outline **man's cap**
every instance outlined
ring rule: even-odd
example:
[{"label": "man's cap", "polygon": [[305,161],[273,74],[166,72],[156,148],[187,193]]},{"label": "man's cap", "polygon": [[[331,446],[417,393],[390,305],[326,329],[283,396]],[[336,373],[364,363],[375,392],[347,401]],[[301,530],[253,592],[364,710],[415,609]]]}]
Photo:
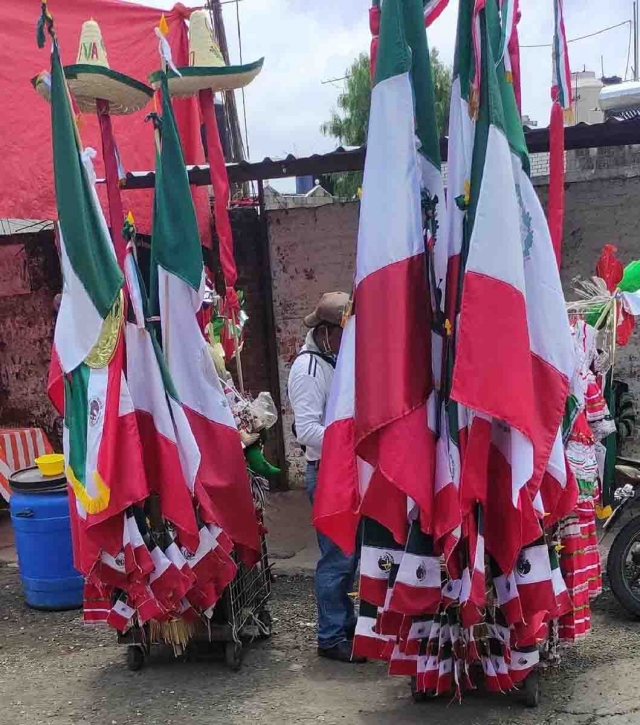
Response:
[{"label": "man's cap", "polygon": [[345,309],[349,301],[349,294],[342,292],[330,292],[324,294],[313,312],[304,318],[304,325],[309,328],[314,328],[323,323],[328,323],[334,325],[341,325]]}]

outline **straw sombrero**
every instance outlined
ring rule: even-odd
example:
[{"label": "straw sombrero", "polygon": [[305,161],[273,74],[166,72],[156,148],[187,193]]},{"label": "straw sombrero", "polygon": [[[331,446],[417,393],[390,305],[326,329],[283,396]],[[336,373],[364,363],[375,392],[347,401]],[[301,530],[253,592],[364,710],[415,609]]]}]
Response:
[{"label": "straw sombrero", "polygon": [[[143,109],[154,95],[152,89],[145,84],[109,68],[106,50],[99,25],[93,18],[83,24],[80,39],[78,55],[76,64],[64,67],[66,79],[80,111],[96,113],[96,99],[108,101],[111,115],[125,115]],[[44,72],[31,81],[39,94],[48,101],[50,100],[50,85],[47,72]]]},{"label": "straw sombrero", "polygon": [[[263,66],[264,58],[249,64],[227,66],[220,50],[215,41],[209,20],[209,16],[207,10],[197,10],[191,13],[189,31],[189,66],[167,70],[169,90],[172,96],[181,97],[194,95],[201,90],[210,89],[217,92],[245,87],[259,74]],[[163,72],[159,71],[150,76],[150,82],[154,88],[159,88]]]}]

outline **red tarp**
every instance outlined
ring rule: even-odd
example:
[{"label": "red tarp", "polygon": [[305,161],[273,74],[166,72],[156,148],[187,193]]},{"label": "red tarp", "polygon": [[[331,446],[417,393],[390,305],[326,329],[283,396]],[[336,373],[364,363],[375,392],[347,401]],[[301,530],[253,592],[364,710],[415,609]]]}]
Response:
[{"label": "red tarp", "polygon": [[[50,111],[48,104],[40,98],[31,85],[30,79],[45,69],[50,70],[50,39],[45,49],[37,48],[35,30],[41,3],[34,1],[11,2],[0,0],[0,91],[0,218],[37,219],[57,219],[53,184]],[[76,61],[81,24],[92,17],[100,24],[110,67],[147,83],[149,74],[159,68],[158,40],[154,32],[160,18],[160,10],[117,0],[50,0],[49,5],[57,32],[62,59],[66,66]],[[153,170],[155,166],[153,127],[143,119],[154,108],[153,100],[145,110],[128,116],[113,118],[114,134],[125,171]],[[199,129],[200,123],[197,99],[174,101],[187,164],[204,163],[204,158]],[[170,27],[169,40],[176,65],[188,65],[187,27],[184,21],[192,11],[178,3],[172,10],[164,13]],[[123,192],[124,209],[133,211],[139,231],[150,232],[152,193],[148,191]],[[103,178],[102,149],[97,118],[83,113],[80,128],[83,144],[95,148],[98,153],[96,169],[99,178]],[[206,188],[195,191],[201,231],[208,230],[208,202]],[[106,192],[101,184],[100,195],[106,210]]]}]

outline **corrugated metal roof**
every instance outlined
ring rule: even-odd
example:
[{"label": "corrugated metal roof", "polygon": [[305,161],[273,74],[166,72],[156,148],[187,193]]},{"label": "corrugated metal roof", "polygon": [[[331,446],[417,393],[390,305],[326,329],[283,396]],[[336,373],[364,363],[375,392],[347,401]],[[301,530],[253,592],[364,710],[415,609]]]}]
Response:
[{"label": "corrugated metal roof", "polygon": [[[298,157],[290,154],[280,160],[266,157],[261,161],[252,163],[247,161],[227,165],[229,180],[233,183],[311,175],[318,176],[323,174],[362,170],[364,166],[366,146],[355,148],[339,148],[329,153]],[[565,149],[570,150],[601,147],[620,146],[640,143],[640,119],[633,118],[628,120],[609,119],[599,124],[579,124],[565,129]],[[549,151],[549,128],[525,128],[525,136],[530,154],[545,153]],[[151,171],[127,173],[125,189],[153,188],[155,181],[155,173]],[[197,185],[210,185],[209,165],[188,167],[190,183]],[[441,138],[440,147],[442,160],[447,161],[448,138]]]}]

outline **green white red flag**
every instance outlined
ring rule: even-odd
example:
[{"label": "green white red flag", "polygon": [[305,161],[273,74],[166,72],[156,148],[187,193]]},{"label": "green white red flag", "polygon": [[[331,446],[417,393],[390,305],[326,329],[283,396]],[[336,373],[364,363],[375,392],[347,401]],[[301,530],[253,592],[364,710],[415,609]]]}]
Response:
[{"label": "green white red flag", "polygon": [[54,39],[51,61],[51,105],[55,187],[59,218],[58,235],[63,276],[63,290],[54,339],[56,359],[65,378],[65,422],[64,443],[66,470],[75,514],[72,525],[75,563],[80,572],[88,574],[101,549],[115,556],[122,546],[124,509],[148,496],[147,482],[142,463],[141,448],[131,399],[123,373],[124,354],[122,336],[122,290],[124,279],[116,260],[106,222],[95,192],[88,155],[82,152],[57,45]]},{"label": "green white red flag", "polygon": [[205,277],[198,228],[176,124],[165,75],[162,80],[162,122],[161,145],[157,158],[154,216],[151,256],[151,312],[161,320],[163,354],[177,394],[200,452],[201,458],[195,482],[195,493],[203,520],[219,525],[240,549],[253,552],[254,557],[260,549],[260,537],[240,437],[196,317],[202,305]]},{"label": "green white red flag", "polygon": [[[431,334],[432,312],[441,312],[441,295],[446,275],[447,255],[437,237],[438,224],[444,217],[444,198],[430,61],[423,20],[421,0],[388,0],[382,7],[376,69],[372,100],[358,242],[354,316],[347,323],[327,411],[323,459],[314,506],[314,520],[318,528],[348,551],[352,548],[359,515],[366,515],[387,527],[399,541],[406,541],[408,509],[419,513],[424,530],[431,529],[437,407],[434,378],[439,385],[443,329]],[[379,330],[393,330],[393,344],[379,345]]]},{"label": "green white red flag", "polygon": [[[130,303],[125,332],[127,348],[127,378],[136,412],[137,421],[143,445],[145,467],[152,492],[158,493],[162,515],[176,527],[182,545],[193,551],[199,546],[199,537],[195,511],[195,483],[201,460],[200,452],[179,399],[149,318],[147,293],[136,261],[134,242],[132,237],[128,242],[124,268]],[[131,225],[125,224],[125,235],[133,237],[136,229]]]},{"label": "green white red flag", "polygon": [[[495,557],[503,571],[512,571],[519,549],[536,539],[540,531],[538,520],[545,512],[538,496],[560,428],[572,367],[570,333],[558,271],[548,229],[528,175],[528,157],[512,87],[506,78],[503,63],[496,64],[494,51],[501,33],[495,0],[479,0],[484,9],[478,12],[481,73],[474,74],[480,79],[480,102],[475,134],[467,220],[469,239],[457,341],[452,398],[492,419],[489,487],[485,523],[485,540],[488,551]],[[565,466],[555,465],[553,474],[561,477]]]},{"label": "green white red flag", "polygon": [[424,0],[423,15],[424,13],[424,23],[426,27],[429,27],[441,14],[446,8],[448,6],[449,0]]},{"label": "green white red flag", "polygon": [[551,88],[552,108],[549,132],[550,157],[549,182],[549,198],[547,214],[558,265],[560,267],[564,216],[564,163],[564,119],[566,111],[571,112],[573,100],[570,65],[564,19],[563,0],[554,0],[554,29],[552,51],[553,74]]},{"label": "green white red flag", "polygon": [[[434,102],[420,0],[383,2],[375,80],[372,95],[356,264],[355,308],[357,317],[355,365],[355,434],[357,455],[373,468],[373,478],[381,477],[389,487],[401,491],[418,506],[424,529],[431,527],[435,439],[428,425],[427,401],[433,392],[431,361],[431,320],[422,214],[423,177],[432,171],[442,187],[425,130],[429,121],[424,116]],[[393,344],[380,345],[379,330],[393,331]],[[433,198],[439,194],[433,187],[424,189]],[[427,172],[423,167],[423,157],[430,166]]]}]

